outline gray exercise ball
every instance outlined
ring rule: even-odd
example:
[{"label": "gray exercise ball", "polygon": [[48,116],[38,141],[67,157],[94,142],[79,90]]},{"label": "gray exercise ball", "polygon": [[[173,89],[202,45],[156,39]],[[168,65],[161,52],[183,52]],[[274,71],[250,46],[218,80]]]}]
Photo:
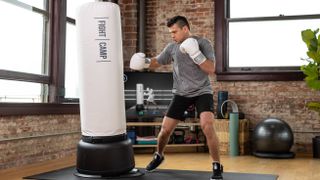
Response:
[{"label": "gray exercise ball", "polygon": [[268,153],[288,153],[293,145],[294,137],[293,133],[289,125],[285,122],[281,120],[273,118],[269,118],[258,123],[254,130],[253,135],[253,147],[255,152]]}]

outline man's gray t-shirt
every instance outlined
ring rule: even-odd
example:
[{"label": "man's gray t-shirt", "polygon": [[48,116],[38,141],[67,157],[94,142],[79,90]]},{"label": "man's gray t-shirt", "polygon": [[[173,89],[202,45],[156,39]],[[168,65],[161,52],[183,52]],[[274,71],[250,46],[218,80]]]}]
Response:
[{"label": "man's gray t-shirt", "polygon": [[[213,94],[213,92],[208,75],[208,74],[201,70],[199,65],[195,64],[188,54],[183,54],[185,53],[180,52],[179,48],[181,43],[173,43],[168,44],[163,50],[156,58],[158,63],[164,65],[168,64],[173,63],[173,93],[177,95],[188,97],[192,97],[197,96],[204,94]],[[194,38],[198,41],[199,46],[200,50],[208,60],[215,60],[213,48],[209,40],[208,39],[192,36]]]}]

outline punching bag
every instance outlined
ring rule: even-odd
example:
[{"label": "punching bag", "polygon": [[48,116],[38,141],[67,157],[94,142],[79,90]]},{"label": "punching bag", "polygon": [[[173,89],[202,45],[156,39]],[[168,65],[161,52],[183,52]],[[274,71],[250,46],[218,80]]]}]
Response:
[{"label": "punching bag", "polygon": [[82,137],[77,148],[77,167],[78,174],[88,177],[88,175],[109,176],[116,176],[127,173],[133,169],[135,165],[132,145],[128,139],[126,133],[126,126],[124,96],[123,67],[123,60],[120,11],[118,4],[110,2],[97,2],[87,3],[78,8],[76,21],[78,46],[79,70],[80,98],[80,112]]}]

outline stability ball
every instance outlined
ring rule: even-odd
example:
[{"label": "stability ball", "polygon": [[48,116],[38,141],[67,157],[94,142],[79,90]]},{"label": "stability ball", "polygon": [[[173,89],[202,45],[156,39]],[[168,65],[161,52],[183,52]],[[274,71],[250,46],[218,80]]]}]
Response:
[{"label": "stability ball", "polygon": [[293,144],[294,138],[293,133],[289,125],[285,122],[281,120],[273,118],[269,118],[264,120],[257,124],[254,130],[253,135],[253,154],[259,157],[282,158],[290,158],[294,156],[294,153],[290,152],[290,150]]}]

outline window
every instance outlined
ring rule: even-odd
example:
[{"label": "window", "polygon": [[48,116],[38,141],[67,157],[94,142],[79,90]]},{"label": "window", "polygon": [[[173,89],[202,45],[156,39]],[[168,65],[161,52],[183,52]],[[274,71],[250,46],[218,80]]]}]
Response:
[{"label": "window", "polygon": [[[43,102],[43,97],[45,97],[43,89],[42,90],[43,86],[39,83],[23,82],[19,81],[5,80],[0,80],[1,89],[0,92],[0,102],[20,102],[18,103],[25,102],[29,102],[36,103]],[[20,91],[23,90],[23,93]]]},{"label": "window", "polygon": [[320,5],[320,1],[316,0],[308,0],[304,1],[296,0],[263,0],[259,1],[253,0],[225,0],[221,1],[215,1],[216,32],[215,43],[217,62],[217,80],[300,80],[303,76],[299,69],[301,65],[307,63],[300,59],[305,57],[306,48],[301,39],[301,31],[305,29],[315,29],[319,28],[320,20],[320,16],[318,8]]},{"label": "window", "polygon": [[66,64],[65,83],[66,91],[65,96],[66,100],[74,100],[74,98],[79,98],[78,79],[78,62],[76,50],[77,46],[76,41],[76,30],[75,21],[76,13],[76,9],[83,4],[89,2],[94,2],[91,0],[78,0],[76,1],[72,0],[68,0],[67,3],[67,10],[66,39]]},{"label": "window", "polygon": [[0,56],[0,115],[20,115],[61,114],[79,114],[79,103],[64,103],[65,95],[65,78],[66,20],[66,1],[46,0],[0,0],[0,8],[1,14],[0,21],[1,25],[0,32],[1,39],[0,44],[1,51]]},{"label": "window", "polygon": [[47,0],[26,0],[22,1],[12,0],[0,0],[0,10],[1,14],[0,19],[1,26],[0,33],[0,47],[1,51],[0,56],[0,102],[46,102],[47,86],[49,82],[48,71],[48,22],[49,18],[47,4]]}]

